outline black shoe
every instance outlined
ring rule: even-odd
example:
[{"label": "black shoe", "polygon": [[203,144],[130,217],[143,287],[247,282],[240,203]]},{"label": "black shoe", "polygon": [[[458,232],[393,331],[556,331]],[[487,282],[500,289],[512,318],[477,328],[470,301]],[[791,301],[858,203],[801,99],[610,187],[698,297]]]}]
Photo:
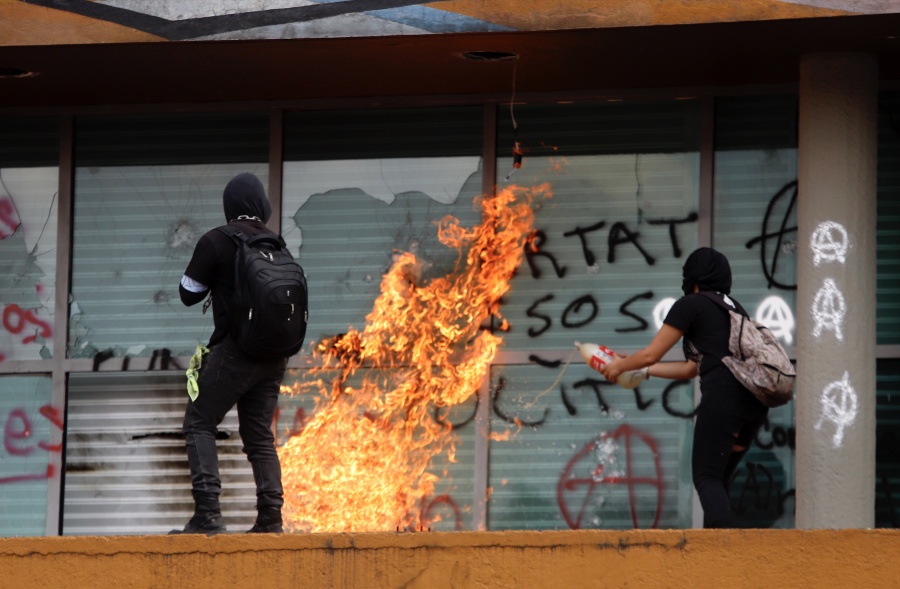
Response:
[{"label": "black shoe", "polygon": [[226,528],[221,513],[195,513],[182,530],[171,530],[168,534],[202,534],[213,535],[226,532]]},{"label": "black shoe", "polygon": [[281,511],[280,507],[264,507],[258,509],[258,516],[254,525],[247,533],[283,533],[283,529]]},{"label": "black shoe", "polygon": [[283,526],[281,522],[276,522],[265,525],[258,523],[254,524],[254,526],[246,533],[274,533],[278,534],[283,533]]}]

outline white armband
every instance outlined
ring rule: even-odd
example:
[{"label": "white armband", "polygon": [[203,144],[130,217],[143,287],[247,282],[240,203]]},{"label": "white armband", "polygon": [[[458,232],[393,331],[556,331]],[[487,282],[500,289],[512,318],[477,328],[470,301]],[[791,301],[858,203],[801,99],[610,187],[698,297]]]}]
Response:
[{"label": "white armband", "polygon": [[180,284],[187,290],[194,293],[199,293],[204,292],[208,290],[207,286],[191,278],[186,275],[183,275]]}]

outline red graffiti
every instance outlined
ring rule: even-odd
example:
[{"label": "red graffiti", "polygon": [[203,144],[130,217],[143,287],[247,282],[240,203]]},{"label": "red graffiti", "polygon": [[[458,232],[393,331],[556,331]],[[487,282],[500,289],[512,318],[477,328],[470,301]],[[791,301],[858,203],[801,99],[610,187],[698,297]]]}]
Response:
[{"label": "red graffiti", "polygon": [[5,484],[32,481],[44,480],[52,478],[55,473],[55,469],[52,464],[48,464],[46,473],[31,474],[25,475],[18,475],[6,477],[0,477],[0,484]]},{"label": "red graffiti", "polygon": [[0,201],[0,239],[3,239],[14,234],[17,229],[20,225],[20,221],[11,200],[7,197]]},{"label": "red graffiti", "polygon": [[[4,449],[9,456],[29,456],[37,448],[50,452],[62,452],[62,444],[52,444],[45,440],[39,440],[36,444],[31,441],[33,434],[33,426],[26,411],[20,407],[9,412],[5,421],[4,430]],[[52,464],[47,466],[46,472],[31,474],[0,477],[0,484],[6,484],[27,481],[48,479],[54,475],[55,470]],[[60,430],[63,430],[63,418],[59,409],[50,405],[45,405],[39,408],[39,414]]]},{"label": "red graffiti", "polygon": [[[641,484],[656,488],[656,508],[651,528],[657,528],[661,517],[664,488],[661,465],[657,442],[653,437],[627,424],[622,424],[611,434],[605,433],[586,445],[570,459],[559,479],[557,487],[557,501],[564,518],[571,529],[580,529],[592,496],[599,485],[627,485],[633,528],[641,528],[638,515],[636,488]],[[625,475],[612,474],[608,476],[604,473],[605,466],[603,460],[597,457],[598,442],[603,442],[608,440],[616,441],[618,448],[624,445],[625,455]],[[637,476],[634,471],[634,448],[633,443],[635,439],[639,440],[651,451],[654,461],[654,473],[650,476]],[[584,493],[576,513],[569,509],[570,497],[575,497],[571,502],[576,503],[580,493]],[[584,473],[584,465],[588,467],[590,476],[575,476],[576,469]]]},{"label": "red graffiti", "polygon": [[28,324],[33,324],[36,328],[34,333],[25,337],[21,342],[25,344],[33,343],[39,335],[45,339],[51,337],[53,333],[51,326],[37,316],[34,310],[24,310],[15,304],[10,304],[3,310],[2,319],[3,327],[12,334],[16,335],[23,332]]},{"label": "red graffiti", "polygon": [[[39,413],[51,423],[57,427],[60,431],[64,431],[64,424],[62,415],[59,409],[50,405],[45,405],[39,408]],[[38,445],[41,449],[52,452],[62,452],[62,444],[49,444],[49,442],[41,441]]]},{"label": "red graffiti", "polygon": [[19,447],[13,442],[16,440],[26,440],[32,436],[31,423],[26,413],[22,408],[11,410],[7,418],[4,429],[4,446],[7,453],[14,456],[27,456],[35,449],[33,446]]},{"label": "red graffiti", "polygon": [[441,506],[445,506],[449,507],[453,515],[454,521],[454,531],[461,531],[463,527],[460,510],[453,499],[449,494],[443,494],[435,497],[426,504],[426,497],[421,498],[421,506],[419,518],[419,528],[424,530],[430,527],[434,523],[442,521],[442,518],[434,513],[437,508]]}]

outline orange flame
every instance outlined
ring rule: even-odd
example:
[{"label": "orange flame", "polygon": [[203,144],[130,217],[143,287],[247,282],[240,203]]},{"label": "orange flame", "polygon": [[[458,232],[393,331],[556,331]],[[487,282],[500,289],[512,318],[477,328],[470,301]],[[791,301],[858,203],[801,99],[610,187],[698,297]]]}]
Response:
[{"label": "orange flame", "polygon": [[309,379],[291,392],[312,389],[317,395],[316,412],[299,434],[292,436],[279,450],[285,490],[284,519],[289,530],[314,532],[387,531],[425,524],[412,515],[418,502],[432,494],[439,477],[428,471],[432,459],[445,451],[454,462],[456,442],[448,424],[434,419],[429,408],[460,405],[479,389],[503,338],[482,328],[486,321],[499,316],[500,300],[523,257],[524,244],[533,231],[533,213],[530,204],[535,196],[551,197],[548,184],[529,189],[510,185],[494,197],[475,200],[482,210],[482,223],[469,230],[460,226],[458,220],[449,216],[438,222],[438,239],[459,253],[453,272],[422,284],[423,263],[411,253],[399,254],[381,282],[381,290],[361,332],[351,326],[345,334],[318,343],[314,351],[322,366],[310,371]]}]

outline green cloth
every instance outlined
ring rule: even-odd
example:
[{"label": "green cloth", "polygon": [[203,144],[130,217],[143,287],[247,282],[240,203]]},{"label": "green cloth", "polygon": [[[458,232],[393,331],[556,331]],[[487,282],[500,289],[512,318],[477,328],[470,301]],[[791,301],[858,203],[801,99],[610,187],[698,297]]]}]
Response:
[{"label": "green cloth", "polygon": [[189,368],[186,372],[187,380],[187,391],[191,401],[195,401],[199,395],[199,387],[198,380],[199,370],[202,364],[203,357],[209,353],[209,349],[201,344],[198,344],[194,354],[191,359]]}]

